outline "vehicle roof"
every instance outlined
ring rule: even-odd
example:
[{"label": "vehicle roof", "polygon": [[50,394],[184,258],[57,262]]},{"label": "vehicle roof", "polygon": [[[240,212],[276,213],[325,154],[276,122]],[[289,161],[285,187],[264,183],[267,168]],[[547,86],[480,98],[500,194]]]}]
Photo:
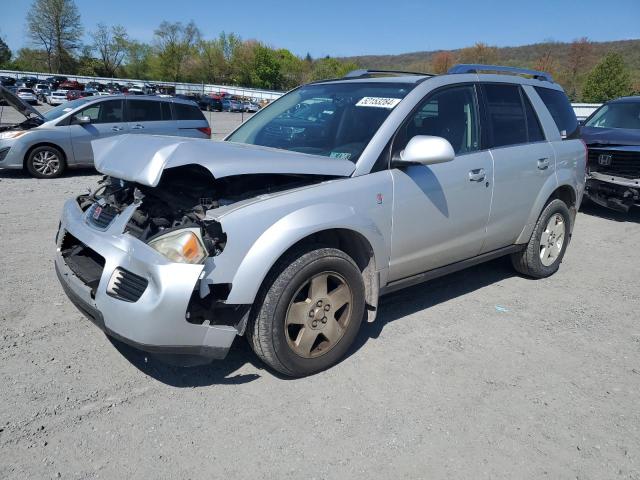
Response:
[{"label": "vehicle roof", "polygon": [[85,97],[90,98],[94,101],[104,101],[114,99],[126,99],[145,100],[180,103],[184,104],[193,105],[194,101],[193,100],[174,97],[161,97],[153,95],[134,95],[136,96],[120,94],[118,95],[99,96]]},{"label": "vehicle roof", "polygon": [[634,96],[630,96],[620,97],[609,101],[608,103],[640,103],[640,95],[636,95]]}]

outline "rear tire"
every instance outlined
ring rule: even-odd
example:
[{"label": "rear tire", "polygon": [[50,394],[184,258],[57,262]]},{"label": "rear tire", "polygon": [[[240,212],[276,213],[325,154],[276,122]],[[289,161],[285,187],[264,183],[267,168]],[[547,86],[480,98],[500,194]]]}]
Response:
[{"label": "rear tire", "polygon": [[295,251],[280,261],[266,280],[247,328],[247,337],[254,352],[268,365],[284,375],[298,377],[309,375],[331,367],[343,357],[356,337],[365,311],[365,290],[361,272],[351,258],[339,249],[315,247]]},{"label": "rear tire", "polygon": [[47,179],[60,177],[66,168],[66,164],[63,153],[57,148],[52,146],[47,145],[39,147],[33,149],[29,154],[26,161],[26,165],[27,169],[32,176],[36,178]]},{"label": "rear tire", "polygon": [[554,199],[545,207],[536,224],[530,239],[525,249],[511,255],[511,260],[515,270],[524,275],[534,278],[545,278],[555,273],[559,268],[569,242],[571,219],[568,207],[562,200]]}]

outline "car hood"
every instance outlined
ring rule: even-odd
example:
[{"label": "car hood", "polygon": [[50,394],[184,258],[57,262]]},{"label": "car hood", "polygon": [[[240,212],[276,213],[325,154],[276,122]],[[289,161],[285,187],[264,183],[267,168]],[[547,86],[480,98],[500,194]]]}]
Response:
[{"label": "car hood", "polygon": [[258,146],[227,142],[164,136],[133,134],[127,134],[93,141],[94,162],[97,170],[103,174],[153,187],[158,186],[164,169],[193,164],[199,165],[210,171],[215,178],[249,174],[292,174],[348,177],[355,169],[355,164],[348,160],[318,156]]},{"label": "car hood", "polygon": [[15,94],[9,90],[2,86],[0,86],[0,97],[5,101],[28,119],[32,117],[36,117],[44,120],[44,117],[38,111]]},{"label": "car hood", "polygon": [[640,145],[640,130],[629,129],[607,128],[582,127],[581,132],[582,137],[587,144],[591,146],[604,145]]}]

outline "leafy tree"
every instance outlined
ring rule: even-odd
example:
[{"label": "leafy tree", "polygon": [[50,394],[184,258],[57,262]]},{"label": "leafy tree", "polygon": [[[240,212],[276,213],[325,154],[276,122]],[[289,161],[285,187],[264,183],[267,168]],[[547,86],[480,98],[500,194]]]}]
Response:
[{"label": "leafy tree", "polygon": [[632,94],[631,76],[620,54],[611,52],[606,55],[602,60],[587,76],[583,91],[583,99],[588,102],[604,102],[618,97]]},{"label": "leafy tree", "polygon": [[569,97],[573,100],[577,100],[580,95],[580,87],[584,80],[585,73],[593,63],[593,44],[585,37],[572,41],[567,58],[567,71],[564,83]]},{"label": "leafy tree", "polygon": [[152,48],[150,45],[133,40],[128,40],[125,45],[125,62],[124,69],[127,77],[139,79],[151,79],[154,73],[151,67],[154,53]]},{"label": "leafy tree", "polygon": [[54,71],[59,73],[64,69],[71,66],[73,54],[80,46],[83,30],[80,20],[80,15],[74,0],[35,0],[32,5],[27,15],[27,32],[34,45],[41,46],[46,53],[48,72]]},{"label": "leafy tree", "polygon": [[100,63],[98,70],[103,76],[111,77],[115,76],[116,72],[122,63],[125,57],[127,49],[128,36],[124,26],[116,25],[109,28],[104,23],[99,23],[96,30],[91,33],[93,41],[93,48],[98,52]]},{"label": "leafy tree", "polygon": [[307,60],[303,60],[295,55],[287,49],[280,49],[275,52],[279,66],[280,74],[281,79],[279,85],[275,87],[276,89],[289,90],[305,82],[310,72],[310,65]]},{"label": "leafy tree", "polygon": [[155,38],[156,52],[158,56],[162,74],[166,78],[176,81],[182,80],[183,67],[189,56],[194,52],[201,37],[201,32],[193,21],[185,25],[180,22],[171,23],[164,20],[154,32]]},{"label": "leafy tree", "polygon": [[12,53],[8,46],[2,38],[1,36],[0,38],[0,66],[3,66],[11,61]]},{"label": "leafy tree", "polygon": [[432,60],[432,65],[433,73],[437,74],[441,74],[445,73],[454,65],[455,61],[454,57],[452,53],[447,51],[443,51],[435,54]]},{"label": "leafy tree", "polygon": [[44,71],[47,69],[48,61],[47,51],[36,49],[23,48],[18,51],[16,57],[10,64],[11,69],[23,71]]},{"label": "leafy tree", "polygon": [[490,46],[482,42],[477,42],[474,46],[465,48],[460,51],[459,55],[462,63],[494,64],[496,64],[499,58],[497,47]]},{"label": "leafy tree", "polygon": [[315,61],[312,72],[312,80],[318,80],[332,78],[338,78],[342,77],[351,71],[359,68],[358,65],[352,62],[345,62],[329,57],[328,57]]},{"label": "leafy tree", "polygon": [[540,71],[546,72],[556,76],[558,71],[558,62],[556,58],[557,42],[550,41],[546,41],[538,46],[539,52],[534,64],[534,69]]}]

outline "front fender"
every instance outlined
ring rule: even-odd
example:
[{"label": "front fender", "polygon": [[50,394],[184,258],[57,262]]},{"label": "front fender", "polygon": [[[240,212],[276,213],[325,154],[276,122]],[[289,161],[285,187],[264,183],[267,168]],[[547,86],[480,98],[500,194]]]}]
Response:
[{"label": "front fender", "polygon": [[315,233],[332,229],[345,229],[360,233],[369,243],[373,249],[376,271],[382,267],[376,263],[388,257],[385,245],[385,240],[382,233],[374,221],[358,212],[355,207],[332,203],[321,203],[303,207],[284,216],[265,230],[253,244],[238,267],[232,281],[232,288],[226,302],[232,304],[248,304],[253,302],[264,279],[279,258],[291,247],[301,240]]}]

